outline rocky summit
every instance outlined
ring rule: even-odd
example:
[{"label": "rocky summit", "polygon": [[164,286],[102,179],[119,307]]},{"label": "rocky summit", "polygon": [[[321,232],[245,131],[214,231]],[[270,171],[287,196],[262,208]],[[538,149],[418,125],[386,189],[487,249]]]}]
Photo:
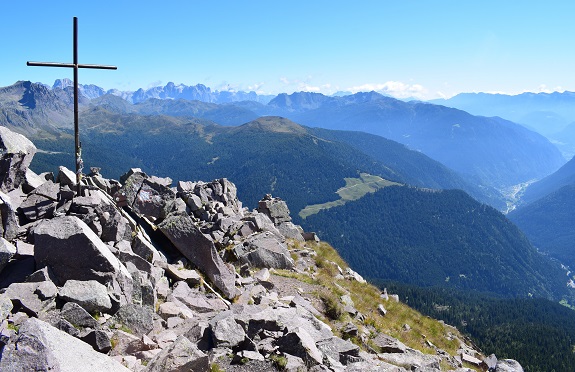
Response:
[{"label": "rocky summit", "polygon": [[[0,127],[0,371],[276,371],[423,371],[460,370],[523,371],[516,361],[485,357],[452,327],[423,317],[399,302],[399,297],[380,292],[345,264],[330,246],[292,223],[287,203],[270,195],[264,196],[255,210],[249,211],[237,198],[235,185],[226,179],[172,184],[172,179],[150,176],[139,169],[131,169],[117,181],[104,178],[97,167],[81,179],[81,195],[77,195],[76,174],[61,166],[57,174],[36,174],[27,168],[37,148],[24,137]],[[427,325],[433,322],[433,332]]]}]

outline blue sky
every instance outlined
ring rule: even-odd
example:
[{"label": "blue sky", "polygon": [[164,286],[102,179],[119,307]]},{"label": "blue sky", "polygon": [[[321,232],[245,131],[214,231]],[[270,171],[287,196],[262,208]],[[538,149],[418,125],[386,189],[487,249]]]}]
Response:
[{"label": "blue sky", "polygon": [[382,91],[398,97],[436,98],[464,92],[499,92],[513,94],[529,91],[575,90],[575,50],[572,39],[575,8],[575,1],[454,0],[338,1],[311,0],[273,1],[95,1],[0,1],[0,86],[10,85],[20,79],[51,84],[56,78],[72,77],[72,70],[54,68],[26,67],[26,61],[72,62],[72,16],[79,17],[79,63],[118,65],[118,71],[80,70],[80,84],[97,84],[106,89],[134,90],[173,82],[189,85],[204,84],[214,89],[254,90],[265,95],[305,90],[330,94],[340,91]]}]

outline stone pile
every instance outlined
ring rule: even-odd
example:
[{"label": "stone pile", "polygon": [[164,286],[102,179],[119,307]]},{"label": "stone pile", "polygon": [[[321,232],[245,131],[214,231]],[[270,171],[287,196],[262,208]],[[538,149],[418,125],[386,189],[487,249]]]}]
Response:
[{"label": "stone pile", "polygon": [[[235,185],[224,178],[208,182],[180,182],[173,188],[171,179],[149,176],[139,169],[132,169],[117,181],[104,179],[96,168],[82,180],[82,195],[75,195],[75,175],[62,166],[56,177],[50,174],[36,175],[27,168],[36,149],[26,138],[0,127],[0,296],[0,371],[209,371],[216,363],[230,370],[274,371],[279,369],[320,371],[361,370],[404,371],[399,365],[421,370],[440,370],[439,362],[449,359],[457,369],[462,363],[445,357],[424,355],[383,334],[377,338],[369,353],[351,342],[337,337],[329,326],[321,320],[322,314],[307,297],[283,293],[269,272],[276,270],[306,270],[297,266],[288,249],[288,241],[303,245],[306,239],[317,240],[316,234],[304,234],[301,228],[292,223],[286,203],[267,195],[252,212],[243,207],[237,197]],[[358,338],[358,328],[351,323],[342,326],[341,333]],[[342,298],[348,313],[360,316],[350,298]],[[364,281],[352,270],[340,272],[348,280]],[[303,259],[305,248],[298,256],[299,265],[312,265]],[[501,361],[507,369],[515,363]],[[496,370],[499,362],[490,360]]]}]

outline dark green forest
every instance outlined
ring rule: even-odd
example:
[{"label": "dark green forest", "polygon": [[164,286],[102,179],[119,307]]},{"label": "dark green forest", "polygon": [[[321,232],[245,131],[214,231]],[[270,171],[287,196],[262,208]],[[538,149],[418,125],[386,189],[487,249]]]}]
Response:
[{"label": "dark green forest", "polygon": [[508,217],[522,229],[533,244],[540,250],[547,253],[551,256],[556,258],[571,268],[575,268],[575,212],[575,185],[568,185],[534,202],[509,213]]},{"label": "dark green forest", "polygon": [[398,293],[402,301],[426,315],[455,326],[474,341],[487,355],[494,353],[500,359],[509,358],[518,360],[526,371],[536,372],[572,372],[575,368],[575,311],[550,300],[526,298],[505,299],[475,292],[465,292],[452,289],[435,287],[431,288],[423,288],[392,282],[377,282],[381,288],[387,288],[389,293]]},{"label": "dark green forest", "polygon": [[437,191],[395,186],[382,189],[359,200],[340,207],[324,210],[307,218],[303,225],[306,230],[317,232],[322,240],[330,242],[350,265],[367,278],[392,280],[423,286],[439,286],[488,292],[511,297],[524,297],[533,296],[559,300],[563,296],[568,295],[566,274],[559,265],[538,253],[518,228],[495,209],[477,202],[462,191],[454,190]]}]

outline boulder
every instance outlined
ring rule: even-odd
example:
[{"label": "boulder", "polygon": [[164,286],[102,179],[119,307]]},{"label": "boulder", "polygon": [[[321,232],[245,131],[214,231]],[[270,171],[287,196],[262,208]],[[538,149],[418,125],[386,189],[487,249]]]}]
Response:
[{"label": "boulder", "polygon": [[19,209],[24,216],[28,221],[35,221],[44,218],[50,218],[53,216],[57,206],[58,198],[60,187],[59,185],[50,181],[47,181],[31,192],[21,204]]},{"label": "boulder", "polygon": [[103,353],[107,353],[111,350],[112,346],[111,344],[111,340],[107,333],[101,330],[93,330],[80,339],[85,342],[89,344],[94,350]]},{"label": "boulder", "polygon": [[293,268],[294,264],[293,260],[290,256],[289,252],[285,243],[281,242],[272,234],[268,232],[263,233],[251,236],[241,243],[234,247],[234,251],[240,262],[245,263],[252,267],[263,268],[289,269]]},{"label": "boulder", "polygon": [[16,254],[16,247],[9,242],[5,239],[4,238],[0,238],[0,273],[8,263],[11,258]]},{"label": "boulder", "polygon": [[498,360],[496,365],[495,372],[523,372],[524,370],[520,364],[515,360],[509,359],[505,359],[503,360]]},{"label": "boulder", "polygon": [[227,305],[219,298],[208,298],[205,294],[200,292],[199,290],[190,288],[186,282],[180,281],[175,284],[172,292],[167,298],[167,300],[183,304],[190,309],[199,313],[209,313],[228,309]]},{"label": "boulder", "polygon": [[170,214],[158,227],[162,232],[186,258],[203,271],[214,285],[228,298],[233,298],[237,293],[235,286],[235,272],[226,265],[218,254],[214,243],[209,237],[202,233],[189,216],[185,214]]},{"label": "boulder", "polygon": [[108,312],[112,307],[112,305],[106,286],[94,280],[82,281],[72,280],[68,280],[59,292],[59,297],[67,302],[72,302],[76,303],[90,313],[93,314],[100,312]]},{"label": "boulder", "polygon": [[318,342],[317,345],[318,349],[324,354],[329,356],[333,359],[344,365],[355,362],[359,360],[359,354],[360,350],[358,346],[354,344],[349,341],[336,337],[332,337],[332,338]]},{"label": "boulder", "polygon": [[174,205],[176,197],[176,193],[164,184],[163,179],[152,177],[143,180],[141,186],[136,195],[132,204],[132,208],[135,212],[152,220],[164,219],[172,209]]},{"label": "boulder", "polygon": [[16,337],[12,337],[4,349],[0,363],[0,370],[13,372],[50,371],[72,372],[79,371],[102,372],[128,372],[129,370],[118,362],[107,356],[97,352],[88,344],[36,318],[30,318],[22,324]]},{"label": "boulder", "polygon": [[398,340],[390,336],[383,333],[379,333],[372,341],[373,348],[379,353],[405,353],[407,349],[405,345]]},{"label": "boulder", "polygon": [[321,364],[323,359],[322,354],[316,346],[314,339],[311,336],[304,328],[297,328],[278,339],[276,343],[278,345],[281,352],[293,355],[302,359],[306,364],[309,367],[316,365]]},{"label": "boulder", "polygon": [[9,296],[4,293],[0,295],[0,323],[10,315],[13,308],[13,305],[11,300]]},{"label": "boulder", "polygon": [[32,142],[22,135],[14,132],[5,127],[0,126],[0,191],[7,193],[21,186],[26,180],[26,172],[36,152],[36,148]]},{"label": "boulder", "polygon": [[210,321],[210,325],[212,333],[212,340],[216,348],[217,347],[225,347],[232,348],[237,346],[245,340],[246,336],[244,329],[237,323],[232,315],[228,312],[221,313]]},{"label": "boulder", "polygon": [[30,169],[27,169],[26,171],[24,184],[22,186],[23,192],[28,193],[35,189],[48,180],[43,176],[37,174]]},{"label": "boulder", "polygon": [[76,327],[87,328],[96,328],[98,325],[98,323],[86,310],[76,303],[72,302],[67,302],[62,308],[60,314],[61,317]]},{"label": "boulder", "polygon": [[202,372],[209,370],[209,359],[208,355],[204,353],[194,344],[184,336],[180,336],[169,346],[156,355],[147,365],[145,372],[169,372],[192,371]]},{"label": "boulder", "polygon": [[17,209],[13,203],[11,198],[4,193],[0,191],[0,236],[8,240],[13,240],[18,233],[19,227],[16,211]]},{"label": "boulder", "polygon": [[423,354],[422,352],[409,348],[408,347],[404,353],[382,353],[378,354],[378,358],[386,362],[397,365],[400,365],[409,370],[440,370],[441,357],[436,355]]},{"label": "boulder", "polygon": [[5,295],[9,297],[13,304],[15,309],[22,311],[31,316],[37,316],[40,311],[44,308],[44,303],[38,296],[36,293],[39,283],[13,283],[5,290]]},{"label": "boulder", "polygon": [[129,297],[131,277],[125,266],[113,255],[109,249],[84,222],[74,216],[63,216],[44,221],[34,229],[35,250],[34,255],[37,267],[49,266],[58,280],[63,283],[69,280],[94,280],[106,285],[116,281],[124,286],[121,290]]},{"label": "boulder", "polygon": [[277,225],[283,222],[291,222],[290,212],[285,201],[284,201],[279,198],[273,198],[268,193],[263,199],[259,201],[257,211],[266,214],[271,220],[275,225]]},{"label": "boulder", "polygon": [[286,238],[293,239],[304,242],[305,240],[302,234],[303,230],[300,226],[296,225],[291,222],[282,222],[277,225],[277,228],[282,235]]},{"label": "boulder", "polygon": [[151,307],[134,304],[129,304],[121,307],[112,319],[112,322],[127,327],[132,333],[132,334],[140,336],[149,332],[153,329],[154,324],[153,324],[155,313]]},{"label": "boulder", "polygon": [[61,166],[60,165],[58,174],[56,178],[56,182],[60,184],[62,186],[66,186],[70,187],[70,189],[74,190],[76,186],[76,173],[63,166]]}]

